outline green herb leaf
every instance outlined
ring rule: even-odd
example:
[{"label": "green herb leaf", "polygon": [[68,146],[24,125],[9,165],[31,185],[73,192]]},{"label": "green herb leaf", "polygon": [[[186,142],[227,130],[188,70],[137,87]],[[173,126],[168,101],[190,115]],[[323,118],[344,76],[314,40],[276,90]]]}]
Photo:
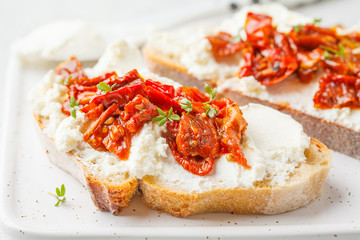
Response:
[{"label": "green herb leaf", "polygon": [[164,118],[159,122],[159,126],[162,126],[166,123],[167,119],[168,118]]},{"label": "green herb leaf", "polygon": [[169,117],[169,118],[173,120],[180,120],[180,116],[176,114],[174,114]]},{"label": "green herb leaf", "polygon": [[110,91],[111,91],[112,87],[110,87],[107,83],[103,82],[99,82],[101,83],[97,84],[97,88],[103,92],[106,93]]},{"label": "green herb leaf", "polygon": [[165,117],[163,116],[157,116],[153,118],[152,117],[152,121],[156,122],[161,120]]},{"label": "green herb leaf", "polygon": [[211,106],[206,106],[202,108],[207,110],[206,113],[210,118],[214,118],[217,113],[218,113],[217,109]]},{"label": "green herb leaf", "polygon": [[344,56],[345,52],[344,46],[341,44],[338,45],[339,49],[338,54],[339,55],[342,57]]},{"label": "green herb leaf", "polygon": [[69,85],[69,82],[72,78],[71,74],[67,79],[63,81],[64,86],[65,85]]},{"label": "green herb leaf", "polygon": [[189,99],[183,98],[180,102],[181,108],[184,109],[187,113],[185,114],[189,114],[193,109],[193,107],[191,101],[187,100]]},{"label": "green herb leaf", "polygon": [[70,101],[69,105],[70,107],[74,107],[76,103],[75,101],[75,97],[73,95],[70,97]]},{"label": "green herb leaf", "polygon": [[61,186],[60,196],[64,196],[65,194],[65,187],[63,183]]},{"label": "green herb leaf", "polygon": [[207,85],[205,86],[206,96],[208,96],[210,99],[210,101],[204,103],[204,105],[203,109],[205,109],[207,110],[206,113],[209,117],[213,118],[218,112],[216,108],[213,107],[209,104],[215,99],[217,92],[217,88],[211,89],[211,87]]},{"label": "green herb leaf", "polygon": [[215,108],[211,108],[207,111],[207,115],[211,118],[213,118],[218,112]]},{"label": "green herb leaf", "polygon": [[293,27],[294,28],[294,32],[297,33],[298,33],[303,26],[302,24],[298,24]]},{"label": "green herb leaf", "polygon": [[206,94],[204,94],[210,98],[210,101],[206,103],[211,103],[215,98],[217,93],[217,89],[216,88],[212,89],[209,85],[205,85],[205,90]]},{"label": "green herb leaf", "polygon": [[313,22],[314,26],[315,25],[321,22],[323,20],[320,18],[315,18]]},{"label": "green herb leaf", "polygon": [[56,194],[55,194],[48,192],[49,195],[54,196],[57,200],[56,204],[55,205],[56,207],[60,205],[58,204],[65,202],[66,198],[64,195],[65,195],[65,187],[63,183],[60,188],[61,189],[57,188],[56,189]]},{"label": "green herb leaf", "polygon": [[76,111],[73,107],[70,111],[71,116],[74,118],[76,118]]},{"label": "green herb leaf", "polygon": [[70,98],[69,106],[71,107],[70,113],[73,118],[76,118],[76,110],[79,111],[81,111],[79,106],[77,105],[79,105],[79,101],[76,101],[74,96],[72,95]]},{"label": "green herb leaf", "polygon": [[164,125],[167,121],[168,120],[172,122],[174,120],[180,120],[180,116],[179,116],[176,114],[171,114],[173,113],[173,109],[172,107],[170,108],[168,113],[167,114],[159,108],[157,106],[157,110],[159,114],[160,115],[153,118],[152,117],[152,121],[156,122],[159,121],[159,126],[160,126]]},{"label": "green herb leaf", "polygon": [[169,117],[172,113],[173,112],[173,108],[171,107],[169,111],[167,116]]},{"label": "green herb leaf", "polygon": [[330,60],[331,59],[333,58],[330,52],[326,50],[325,50],[322,56],[326,59]]},{"label": "green herb leaf", "polygon": [[333,58],[332,54],[335,55],[339,55],[337,56],[343,57],[345,53],[345,50],[343,45],[341,44],[338,45],[338,50],[332,48],[327,46],[321,45],[320,48],[324,50],[323,56],[325,57],[323,58],[329,59]]},{"label": "green herb leaf", "polygon": [[165,116],[166,116],[165,112],[161,110],[161,109],[157,107],[157,110],[160,115]]}]

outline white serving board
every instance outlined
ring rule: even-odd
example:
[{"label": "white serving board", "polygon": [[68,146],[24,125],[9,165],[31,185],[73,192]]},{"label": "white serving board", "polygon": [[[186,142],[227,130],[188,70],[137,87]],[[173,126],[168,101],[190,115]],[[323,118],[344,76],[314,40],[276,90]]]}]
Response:
[{"label": "white serving board", "polygon": [[[104,237],[115,238],[138,237],[151,239],[161,237],[184,237],[218,239],[230,238],[237,239],[277,239],[281,237],[287,239],[328,239],[332,238],[345,239],[360,239],[360,161],[333,151],[333,164],[328,178],[324,187],[323,196],[306,207],[288,213],[270,216],[254,215],[216,214],[203,214],[182,219],[152,210],[144,206],[139,196],[135,197],[130,206],[122,212],[120,216],[114,216],[106,212],[99,212],[93,204],[85,188],[71,176],[64,172],[48,161],[44,150],[38,140],[30,106],[27,96],[31,88],[40,81],[44,73],[55,65],[38,67],[23,65],[13,54],[10,59],[7,80],[7,92],[5,112],[1,114],[5,123],[1,146],[0,184],[0,209],[1,225],[7,233],[19,239],[49,238],[73,238],[78,237],[103,239]],[[56,200],[46,193],[55,191],[61,184],[65,184],[67,200],[65,204],[59,207],[54,207]]]}]

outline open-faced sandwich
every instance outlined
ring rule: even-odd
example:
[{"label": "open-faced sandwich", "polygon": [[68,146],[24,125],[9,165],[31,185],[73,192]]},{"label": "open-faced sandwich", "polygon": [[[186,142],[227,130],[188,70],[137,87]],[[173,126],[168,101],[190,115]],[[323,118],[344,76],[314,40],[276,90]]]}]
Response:
[{"label": "open-faced sandwich", "polygon": [[264,104],[290,114],[303,125],[306,133],[325,143],[328,147],[356,158],[360,157],[360,30],[355,27],[348,29],[337,27],[328,28],[320,27],[320,19],[313,19],[290,11],[278,4],[247,6],[218,27],[204,28],[195,28],[156,34],[148,42],[144,50],[150,68],[153,72],[169,77],[184,84],[202,89],[205,84],[210,84],[231,99],[241,105],[251,102]]},{"label": "open-faced sandwich", "polygon": [[152,208],[162,210],[179,217],[208,212],[233,212],[239,214],[275,214],[293,210],[308,204],[320,195],[331,164],[330,152],[323,144],[305,134],[301,125],[288,115],[263,105],[251,104],[241,107],[230,99],[216,97],[216,90],[206,86],[206,95],[194,88],[183,86],[169,79],[152,74],[144,70],[131,70],[126,72],[123,67],[130,67],[131,63],[141,66],[139,52],[123,41],[109,47],[96,66],[91,69],[83,69],[81,63],[74,57],[62,63],[45,75],[43,81],[34,91],[33,112],[39,128],[42,141],[51,161],[81,181],[87,188],[95,204],[99,209],[116,214],[129,205],[134,194],[139,190],[145,203]]}]

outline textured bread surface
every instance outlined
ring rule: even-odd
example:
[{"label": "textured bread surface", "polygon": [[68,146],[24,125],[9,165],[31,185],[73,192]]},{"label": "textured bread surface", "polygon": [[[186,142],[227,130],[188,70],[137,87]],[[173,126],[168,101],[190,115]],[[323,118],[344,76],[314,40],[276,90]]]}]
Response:
[{"label": "textured bread surface", "polygon": [[[303,125],[305,133],[314,138],[318,139],[328,147],[335,150],[355,158],[360,159],[360,133],[356,131],[325,120],[317,117],[312,116],[298,110],[292,108],[286,104],[277,104],[264,100],[259,99],[254,97],[250,97],[238,91],[228,90],[223,94],[241,105],[245,105],[249,103],[257,103],[269,106],[292,116],[297,121]],[[177,59],[170,57],[163,53],[147,45],[143,48],[143,52],[147,61],[148,68],[152,71],[162,76],[169,77],[178,82],[184,85],[198,88],[202,92],[206,83],[214,87],[217,80],[200,80],[189,74]]]},{"label": "textured bread surface", "polygon": [[130,178],[118,180],[114,179],[109,179],[97,176],[96,173],[92,173],[81,161],[77,156],[72,153],[64,153],[59,151],[56,147],[53,139],[52,139],[43,131],[44,127],[40,117],[35,115],[35,119],[39,127],[38,130],[41,142],[44,147],[49,158],[53,163],[79,180],[87,189],[95,205],[102,211],[108,211],[115,215],[119,214],[123,208],[129,206],[131,199],[138,189],[138,180],[134,178]]},{"label": "textured bread surface", "polygon": [[49,138],[43,130],[44,126],[40,118],[35,115],[41,141],[45,148],[50,160],[59,167],[71,174],[85,185],[95,205],[102,211],[109,211],[115,215],[120,214],[121,210],[129,205],[132,198],[139,188],[146,205],[152,208],[165,211],[177,217],[183,217],[196,214],[212,212],[232,212],[238,214],[276,214],[296,209],[308,204],[316,198],[321,196],[322,188],[329,171],[331,163],[331,156],[329,151],[322,143],[312,138],[310,146],[305,152],[306,162],[301,164],[291,176],[286,186],[272,186],[266,181],[256,183],[254,188],[218,189],[201,193],[192,193],[175,188],[162,183],[152,176],[146,176],[142,179],[129,178],[118,180],[101,177],[87,168],[75,154],[60,152],[56,147],[53,139]]},{"label": "textured bread surface", "polygon": [[140,180],[140,188],[143,194],[143,201],[150,207],[158,210],[162,210],[178,217],[183,217],[196,214],[214,212],[232,212],[238,214],[276,214],[290,211],[305,206],[318,197],[321,196],[322,188],[329,171],[331,163],[331,156],[329,150],[322,143],[312,138],[310,146],[305,153],[307,159],[305,163],[302,163],[290,177],[285,187],[281,186],[271,185],[267,182],[257,182],[254,188],[245,188],[241,187],[233,189],[218,189],[201,193],[191,193],[170,187],[158,182],[155,177],[147,176]]}]

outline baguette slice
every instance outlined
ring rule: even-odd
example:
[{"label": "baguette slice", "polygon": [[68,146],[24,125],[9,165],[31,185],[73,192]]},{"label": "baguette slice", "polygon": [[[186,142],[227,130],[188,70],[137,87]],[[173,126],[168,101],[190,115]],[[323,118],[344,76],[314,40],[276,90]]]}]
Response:
[{"label": "baguette slice", "polygon": [[305,206],[321,195],[323,185],[330,169],[331,161],[331,154],[325,145],[315,139],[311,139],[310,147],[305,152],[306,162],[301,164],[297,169],[290,177],[286,186],[281,186],[271,185],[266,181],[256,183],[254,188],[248,188],[240,187],[233,189],[219,189],[208,191],[201,193],[192,193],[175,189],[158,182],[156,177],[147,175],[141,179],[129,178],[119,181],[115,181],[112,179],[102,178],[93,173],[73,154],[60,152],[55,146],[53,139],[49,138],[43,131],[44,127],[40,118],[35,116],[38,126],[41,141],[45,148],[50,160],[56,165],[76,178],[86,187],[95,205],[102,211],[108,211],[115,215],[119,215],[122,209],[129,206],[131,198],[137,191],[139,187],[144,203],[151,208],[167,212],[172,215],[179,217],[184,217],[197,214],[213,212],[232,212],[238,214],[276,214],[290,211]]},{"label": "baguette slice", "polygon": [[[35,116],[42,142],[49,156],[50,160],[58,166],[71,174],[84,184],[88,190],[95,204],[100,210],[109,211],[113,214],[119,214],[121,209],[129,205],[132,197],[138,189],[142,192],[144,201],[150,207],[166,211],[173,215],[183,217],[194,214],[209,212],[234,212],[240,214],[260,213],[265,214],[274,214],[292,210],[308,204],[321,194],[323,185],[330,168],[331,160],[330,153],[326,147],[312,138],[309,148],[305,151],[306,161],[301,163],[283,186],[275,186],[267,182],[257,182],[254,188],[226,188],[214,187],[202,193],[180,190],[181,185],[166,185],[173,180],[173,175],[158,175],[160,171],[151,172],[140,179],[127,177],[131,175],[120,168],[110,167],[110,171],[115,169],[116,174],[108,174],[109,165],[101,165],[102,155],[93,162],[80,157],[71,152],[67,153],[62,152],[56,148],[55,141],[46,134],[47,127],[54,123],[50,118]],[[61,101],[61,97],[56,97],[54,101]],[[155,154],[153,159],[162,161],[158,159]],[[161,180],[159,176],[167,178]],[[180,172],[180,177],[185,176]],[[92,153],[87,155],[92,156]]]},{"label": "baguette slice", "polygon": [[[257,103],[269,106],[292,116],[297,121],[303,125],[305,133],[312,137],[318,139],[330,148],[355,158],[360,159],[360,133],[354,130],[320,118],[313,116],[292,108],[286,103],[274,103],[254,97],[251,97],[242,92],[230,89],[226,89],[223,94],[236,102],[240,105],[245,105],[249,103]],[[202,91],[206,83],[214,87],[216,86],[216,79],[198,79],[187,72],[186,68],[175,58],[169,56],[164,53],[148,45],[143,48],[143,52],[146,59],[148,68],[155,73],[163,76],[171,78],[186,86],[195,87]]]},{"label": "baguette slice", "polygon": [[305,163],[300,164],[295,173],[291,175],[285,187],[281,186],[271,185],[265,181],[256,183],[254,188],[248,188],[240,187],[233,189],[218,189],[200,193],[192,193],[172,189],[157,182],[156,178],[151,176],[147,176],[140,180],[140,186],[143,196],[143,201],[150,207],[158,210],[162,210],[178,217],[185,217],[190,215],[213,212],[232,212],[236,214],[276,214],[290,211],[305,206],[321,195],[323,185],[330,169],[331,161],[331,155],[327,147],[315,139],[311,139],[310,147],[304,152],[307,159]]},{"label": "baguette slice", "polygon": [[77,156],[71,153],[65,153],[58,150],[55,145],[54,140],[47,135],[44,131],[44,126],[40,116],[34,115],[36,121],[38,126],[38,135],[40,136],[40,140],[45,149],[48,156],[51,161],[60,168],[67,172],[80,181],[87,189],[96,207],[102,211],[108,211],[115,215],[119,214],[123,208],[129,206],[131,199],[138,190],[138,180],[134,178],[118,179],[103,178],[92,172],[85,166]]}]

